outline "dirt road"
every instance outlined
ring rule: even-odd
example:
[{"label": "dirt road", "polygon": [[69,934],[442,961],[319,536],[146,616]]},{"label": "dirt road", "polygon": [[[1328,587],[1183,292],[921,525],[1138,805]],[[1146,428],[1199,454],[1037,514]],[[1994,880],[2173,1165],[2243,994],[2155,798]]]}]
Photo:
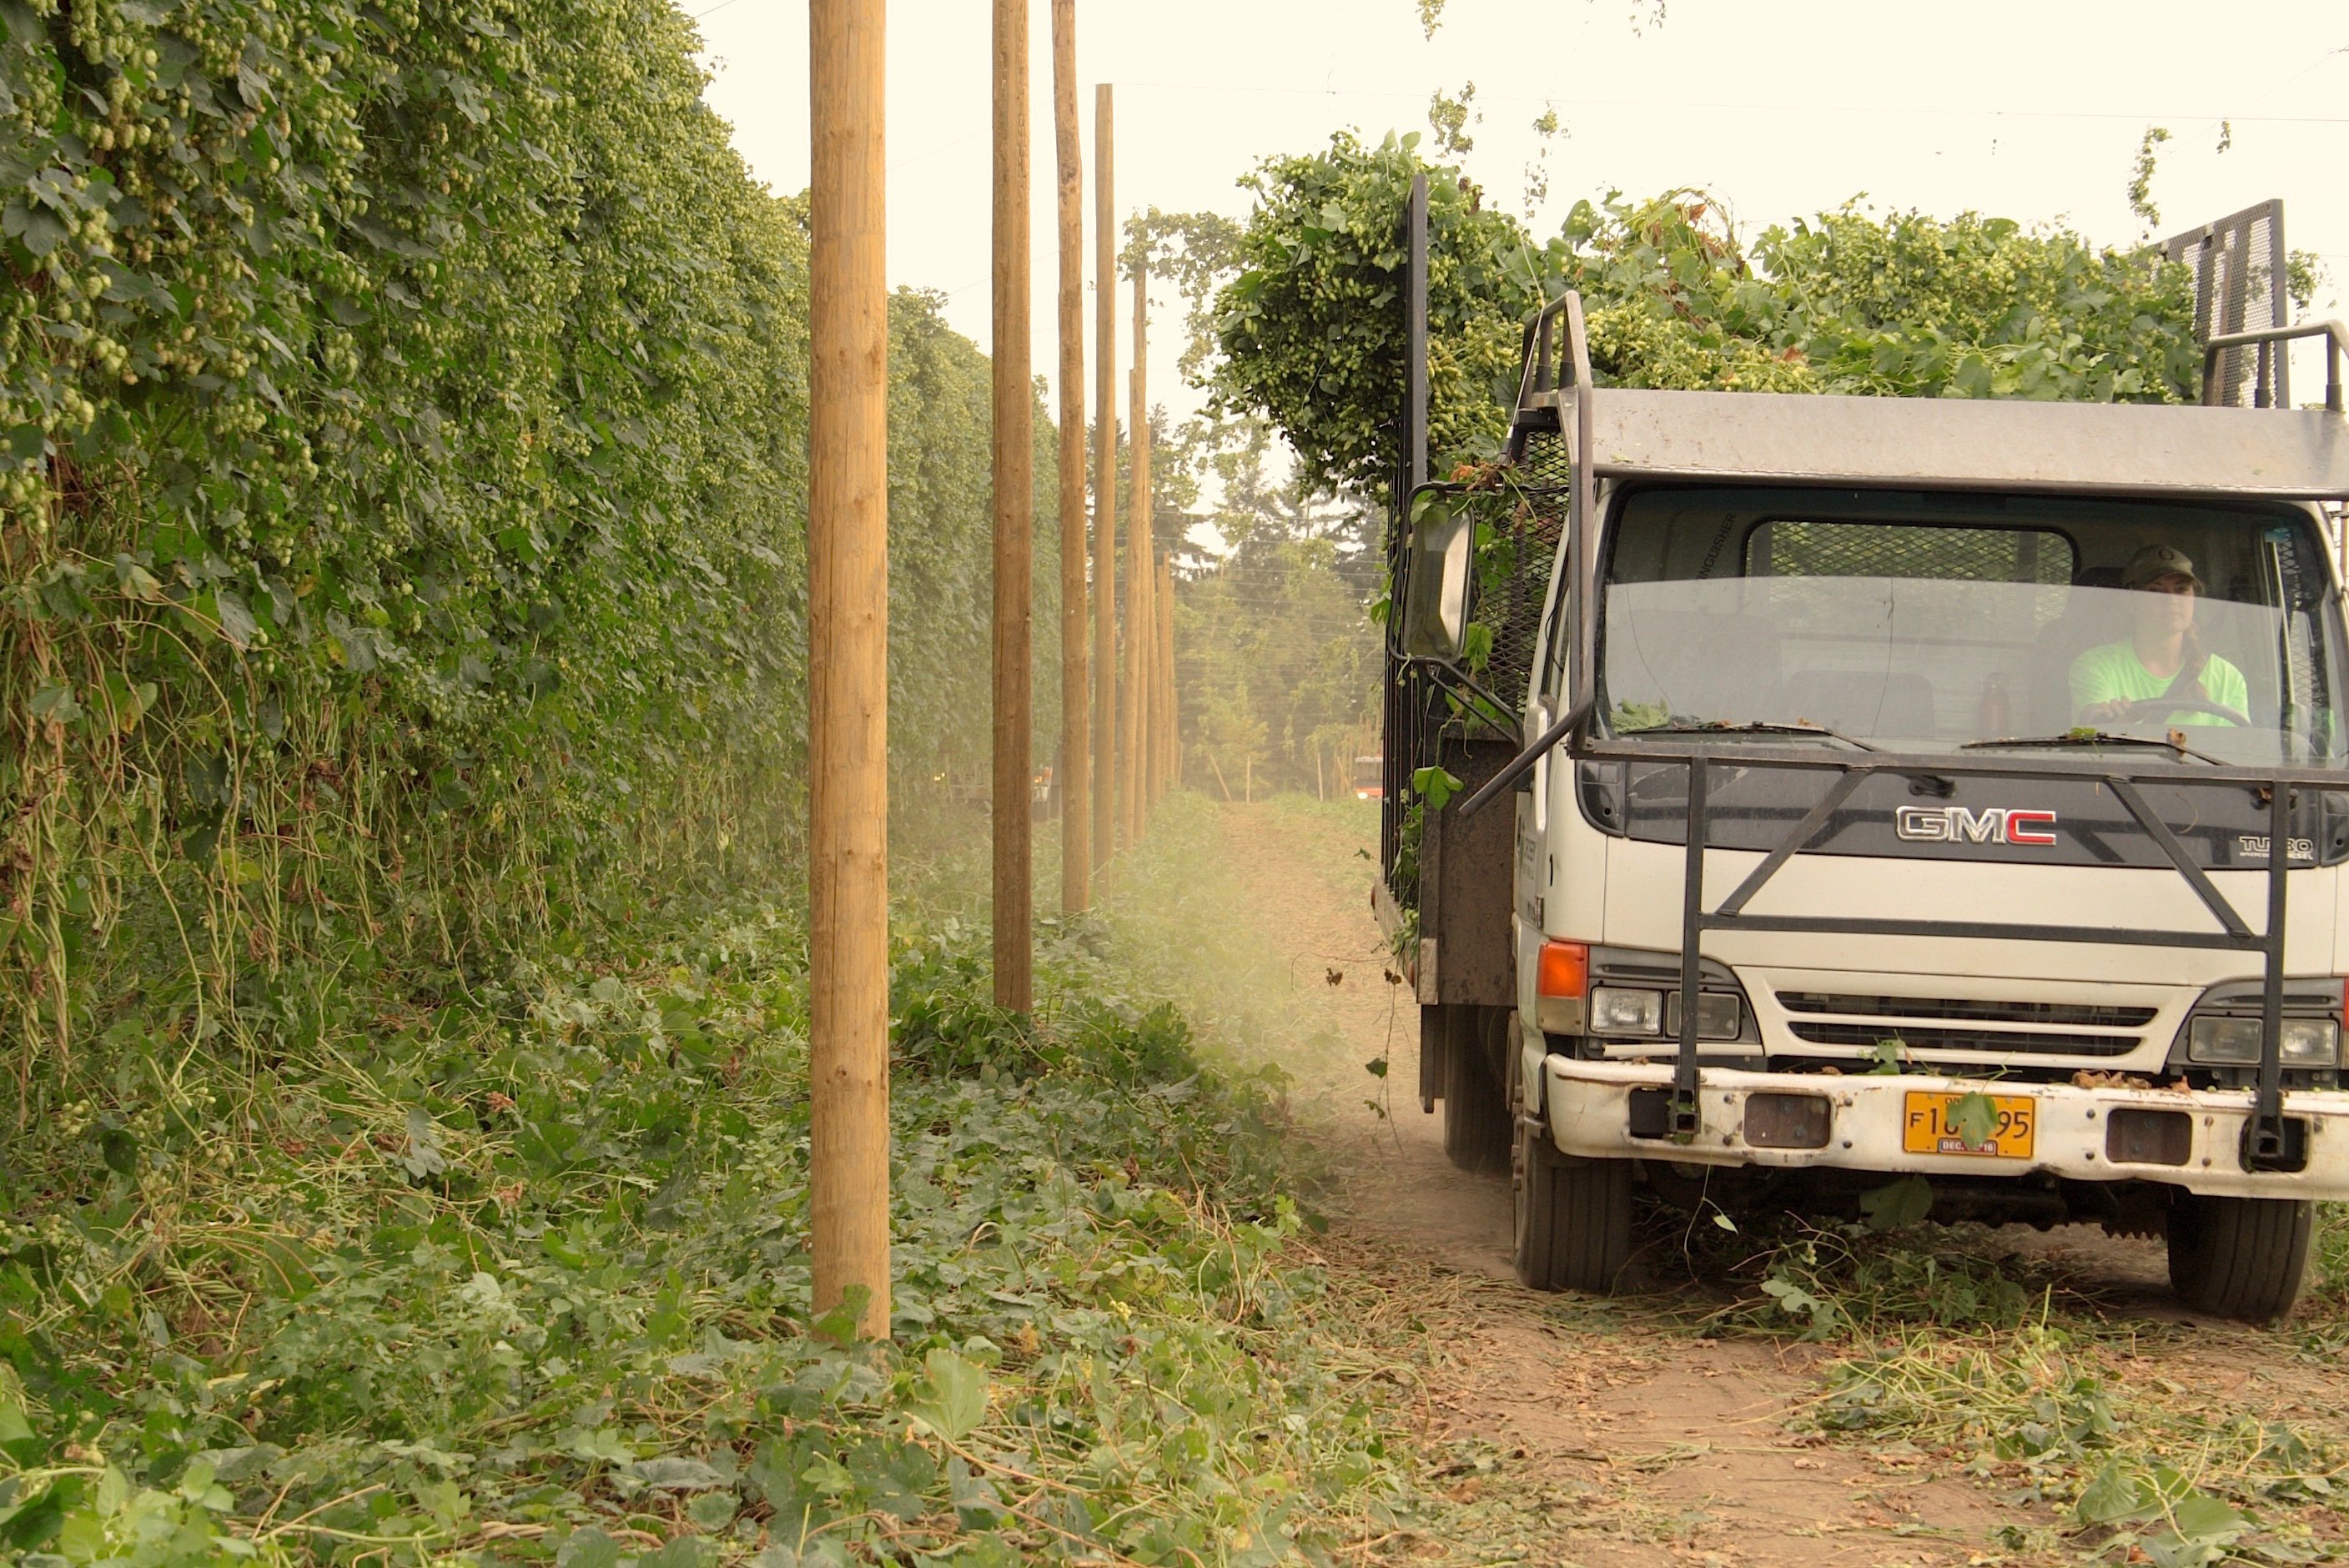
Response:
[{"label": "dirt road", "polygon": [[[1452,1496],[1492,1536],[1481,1560],[1601,1565],[1676,1563],[1882,1568],[2023,1561],[1998,1549],[2000,1528],[2049,1522],[2048,1511],[2004,1505],[1984,1488],[1946,1472],[1951,1462],[1898,1446],[1862,1452],[1790,1431],[1800,1403],[1819,1391],[1798,1348],[1749,1337],[1712,1337],[1692,1326],[1706,1304],[1702,1291],[1613,1301],[1535,1295],[1519,1288],[1510,1272],[1511,1200],[1506,1179],[1458,1172],[1443,1154],[1439,1115],[1423,1115],[1417,1101],[1417,1014],[1405,992],[1385,981],[1382,939],[1367,905],[1368,864],[1300,844],[1295,827],[1259,806],[1226,808],[1220,818],[1228,862],[1248,889],[1247,917],[1287,964],[1299,994],[1328,1028],[1287,1065],[1337,1147],[1347,1196],[1327,1245],[1333,1265],[1369,1274],[1407,1298],[1423,1299],[1435,1347],[1422,1399],[1431,1436],[1462,1455]],[[1391,1067],[1382,1081],[1363,1066],[1382,1057]]]}]

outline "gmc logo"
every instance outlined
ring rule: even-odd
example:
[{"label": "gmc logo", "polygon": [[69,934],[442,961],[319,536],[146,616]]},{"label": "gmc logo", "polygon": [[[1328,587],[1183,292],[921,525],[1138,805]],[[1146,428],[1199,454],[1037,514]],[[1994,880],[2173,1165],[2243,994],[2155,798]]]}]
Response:
[{"label": "gmc logo", "polygon": [[2042,847],[2055,845],[2056,813],[2048,810],[1991,809],[1977,812],[1962,807],[1931,807],[1912,806],[1897,809],[1894,826],[1899,839],[1911,841],[1989,844]]}]

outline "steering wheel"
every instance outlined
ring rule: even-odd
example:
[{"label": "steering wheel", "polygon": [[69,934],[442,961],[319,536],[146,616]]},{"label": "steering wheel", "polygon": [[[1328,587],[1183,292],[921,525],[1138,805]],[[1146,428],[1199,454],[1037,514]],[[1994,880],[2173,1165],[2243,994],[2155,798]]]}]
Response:
[{"label": "steering wheel", "polygon": [[2236,708],[2209,701],[2165,696],[2131,702],[2120,716],[2123,722],[2151,722],[2165,719],[2169,714],[2189,712],[2213,715],[2239,727],[2250,727],[2253,722],[2248,715]]}]

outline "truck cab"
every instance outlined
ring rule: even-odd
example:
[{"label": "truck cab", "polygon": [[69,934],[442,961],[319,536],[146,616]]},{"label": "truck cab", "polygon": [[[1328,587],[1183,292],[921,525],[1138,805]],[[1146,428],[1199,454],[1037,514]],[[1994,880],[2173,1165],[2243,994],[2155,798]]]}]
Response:
[{"label": "truck cab", "polygon": [[[2298,1294],[2314,1202],[2349,1197],[2349,664],[2333,507],[2349,497],[2349,438],[2335,371],[2326,409],[2089,405],[1641,391],[1593,386],[1572,295],[1531,327],[1510,465],[1479,486],[1422,486],[1400,545],[1389,745],[1457,789],[1392,823],[1385,909],[1423,1000],[1423,1104],[1444,1104],[1447,1146],[1462,1165],[1512,1171],[1517,1274],[1535,1289],[1610,1289],[1627,1265],[1635,1186],[1684,1205],[1763,1203],[1817,1213],[1930,1202],[1935,1218],[2099,1222],[2116,1233],[2166,1236],[2180,1297],[2217,1315],[2272,1318]],[[1463,657],[1480,621],[1514,686]],[[2334,363],[2349,335],[2323,327]]]}]

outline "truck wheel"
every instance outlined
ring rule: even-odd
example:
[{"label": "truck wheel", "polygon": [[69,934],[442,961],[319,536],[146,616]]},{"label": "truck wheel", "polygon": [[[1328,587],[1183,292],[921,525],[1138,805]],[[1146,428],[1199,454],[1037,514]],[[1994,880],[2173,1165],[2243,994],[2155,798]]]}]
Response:
[{"label": "truck wheel", "polygon": [[1511,1119],[1497,1057],[1508,1014],[1501,1008],[1461,1006],[1446,1008],[1447,1036],[1444,1044],[1444,1148],[1450,1161],[1465,1171],[1498,1173],[1509,1168]]},{"label": "truck wheel", "polygon": [[1630,1254],[1632,1165],[1629,1161],[1573,1158],[1560,1154],[1537,1119],[1519,1123],[1514,1156],[1515,1268],[1521,1284],[1538,1291],[1578,1290],[1600,1294],[1611,1292]]},{"label": "truck wheel", "polygon": [[2310,1243],[2313,1204],[2307,1201],[2200,1195],[2181,1191],[2173,1195],[2168,1223],[2168,1252],[2170,1277],[2178,1295],[2188,1306],[2209,1315],[2255,1322],[2268,1322],[2287,1313],[2300,1293]]}]

